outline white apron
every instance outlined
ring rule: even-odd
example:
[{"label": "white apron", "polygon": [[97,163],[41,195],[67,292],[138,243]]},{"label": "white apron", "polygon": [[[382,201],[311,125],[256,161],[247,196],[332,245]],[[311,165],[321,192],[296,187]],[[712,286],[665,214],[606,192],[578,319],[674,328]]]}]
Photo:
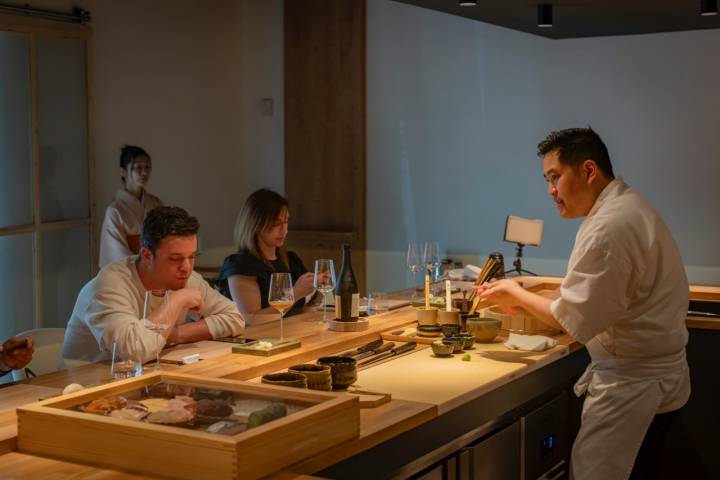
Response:
[{"label": "white apron", "polygon": [[[690,384],[685,352],[649,360],[609,358],[601,358],[592,362],[575,385],[575,392],[579,397],[586,393],[582,414],[582,424],[572,449],[571,478],[582,480],[623,480],[629,478],[637,455],[646,433],[655,415],[680,409],[687,401],[690,394]],[[590,341],[587,346],[592,354],[603,347]]]}]

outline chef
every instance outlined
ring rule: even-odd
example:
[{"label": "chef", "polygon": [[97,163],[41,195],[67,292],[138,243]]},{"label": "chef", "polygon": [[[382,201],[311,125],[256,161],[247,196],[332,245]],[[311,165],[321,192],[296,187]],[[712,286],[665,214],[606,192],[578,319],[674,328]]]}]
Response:
[{"label": "chef", "polygon": [[140,230],[146,212],[162,204],[159,198],[146,191],[152,169],[152,165],[150,157],[144,149],[136,146],[126,145],[121,149],[120,164],[120,171],[123,187],[116,192],[115,199],[107,208],[101,230],[99,257],[99,264],[100,268],[131,255],[139,253],[140,243]]},{"label": "chef", "polygon": [[526,291],[515,281],[503,280],[478,287],[481,296],[509,311],[524,310],[552,327],[563,329],[586,346],[592,361],[575,386],[577,396],[585,395],[581,427],[572,450],[571,469],[574,479],[595,479],[653,478],[658,464],[657,459],[664,435],[690,396],[690,381],[685,352],[688,336],[685,323],[689,299],[689,288],[680,254],[670,232],[658,214],[643,197],[614,175],[607,149],[600,137],[590,128],[574,128],[551,133],[538,147],[549,192],[563,218],[585,217],[578,231],[566,274],[558,291],[551,296],[542,296]]}]

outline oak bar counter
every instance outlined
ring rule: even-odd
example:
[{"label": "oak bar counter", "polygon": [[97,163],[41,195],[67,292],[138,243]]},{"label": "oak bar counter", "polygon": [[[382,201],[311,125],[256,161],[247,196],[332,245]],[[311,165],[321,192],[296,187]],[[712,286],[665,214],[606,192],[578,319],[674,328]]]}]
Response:
[{"label": "oak bar counter", "polygon": [[[470,362],[462,362],[459,356],[442,359],[433,357],[429,348],[422,346],[409,354],[361,369],[356,383],[363,388],[392,394],[392,400],[380,406],[360,410],[360,438],[339,445],[290,467],[276,478],[297,478],[308,475],[331,478],[373,478],[406,477],[427,472],[460,478],[478,478],[481,474],[497,476],[511,470],[510,478],[534,478],[557,464],[557,474],[566,468],[562,462],[567,456],[579,418],[580,401],[570,395],[572,383],[589,362],[585,349],[566,335],[560,335],[558,346],[540,354],[510,351],[498,343],[487,345],[477,344]],[[285,337],[302,340],[301,348],[266,357],[216,352],[212,358],[187,366],[166,365],[167,369],[205,377],[247,380],[297,364],[313,362],[319,357],[339,353],[380,338],[381,333],[411,325],[416,319],[411,306],[371,317],[369,329],[361,332],[332,332],[317,322],[322,314],[314,311],[285,319]],[[97,384],[109,381],[109,365],[95,364],[38,377],[29,382],[0,389],[0,478],[48,478],[47,472],[52,472],[52,478],[128,478],[126,473],[33,456],[16,451],[15,407],[57,392],[68,383]],[[717,383],[696,386],[695,373],[701,367],[693,363],[693,338],[700,334],[700,341],[707,343],[706,335],[715,335],[720,328],[719,319],[690,316],[691,340],[688,350],[693,376],[693,401],[703,408],[715,401]],[[720,301],[720,287],[691,286],[692,300]],[[246,335],[252,339],[277,336],[277,322],[247,328]],[[525,287],[536,290],[556,287],[561,279],[545,277],[524,277]],[[560,431],[541,429],[542,416],[549,418],[563,417],[550,423],[560,425]],[[536,456],[526,446],[538,441],[550,449]],[[693,454],[707,464],[703,450],[711,447],[696,445]],[[692,420],[700,413],[686,407]],[[705,470],[717,471],[713,464]]]}]

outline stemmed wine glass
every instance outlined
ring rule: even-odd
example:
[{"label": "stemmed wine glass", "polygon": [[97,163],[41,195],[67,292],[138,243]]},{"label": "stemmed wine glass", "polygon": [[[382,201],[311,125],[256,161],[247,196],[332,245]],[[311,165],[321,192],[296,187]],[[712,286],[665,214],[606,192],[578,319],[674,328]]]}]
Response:
[{"label": "stemmed wine glass", "polygon": [[292,307],[295,302],[294,296],[293,285],[290,273],[271,273],[268,299],[268,303],[280,313],[280,342],[284,341],[283,330],[283,318],[285,313]]},{"label": "stemmed wine glass", "polygon": [[409,270],[413,275],[420,271],[422,267],[421,256],[421,245],[417,243],[409,243],[406,257],[407,265]]},{"label": "stemmed wine glass", "polygon": [[321,292],[323,299],[323,317],[320,323],[327,323],[326,311],[327,303],[327,294],[334,290],[336,282],[336,278],[334,268],[334,264],[332,259],[319,259],[315,261],[314,280],[314,288]]},{"label": "stemmed wine glass", "polygon": [[[158,291],[147,290],[145,294],[142,323],[145,327],[157,333],[165,332],[170,327],[170,317],[171,307],[170,290]],[[160,371],[160,354],[162,349],[158,348],[156,355],[155,369]],[[157,313],[152,320],[149,317],[150,310],[155,310]],[[153,308],[150,304],[159,304],[159,308]]]},{"label": "stemmed wine glass", "polygon": [[434,279],[438,268],[441,264],[439,246],[438,242],[432,241],[429,242],[425,242],[423,249],[422,260],[422,264],[424,264],[428,271],[432,272],[431,274]]}]

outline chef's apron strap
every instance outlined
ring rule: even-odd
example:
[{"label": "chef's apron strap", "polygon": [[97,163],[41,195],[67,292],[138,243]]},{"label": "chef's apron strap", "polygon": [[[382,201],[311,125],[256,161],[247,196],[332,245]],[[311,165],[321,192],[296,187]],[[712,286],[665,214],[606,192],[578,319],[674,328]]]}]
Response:
[{"label": "chef's apron strap", "polygon": [[588,394],[583,407],[582,424],[572,449],[571,470],[571,478],[586,480],[628,479],[641,444],[661,402],[661,394],[658,381],[654,380],[616,383],[601,372],[595,371],[591,376],[591,381],[580,388],[586,388]]}]

